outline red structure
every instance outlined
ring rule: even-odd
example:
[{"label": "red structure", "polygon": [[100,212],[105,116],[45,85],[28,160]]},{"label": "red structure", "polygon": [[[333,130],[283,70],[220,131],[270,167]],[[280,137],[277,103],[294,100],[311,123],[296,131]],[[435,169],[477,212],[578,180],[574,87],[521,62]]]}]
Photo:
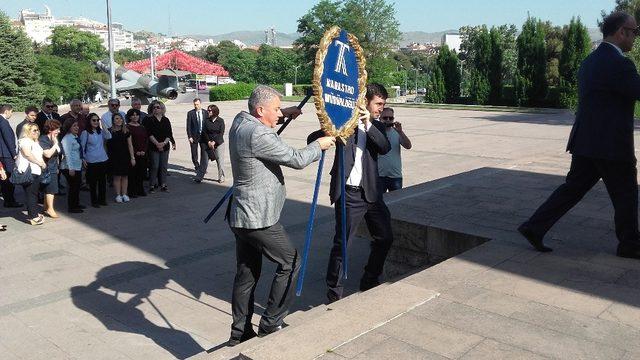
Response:
[{"label": "red structure", "polygon": [[[214,75],[228,78],[229,74],[221,65],[198,58],[185,53],[177,49],[175,49],[156,57],[156,71],[167,69],[187,71],[195,74],[206,75]],[[125,63],[123,66],[128,69],[141,73],[150,73],[150,59],[146,59]]]}]

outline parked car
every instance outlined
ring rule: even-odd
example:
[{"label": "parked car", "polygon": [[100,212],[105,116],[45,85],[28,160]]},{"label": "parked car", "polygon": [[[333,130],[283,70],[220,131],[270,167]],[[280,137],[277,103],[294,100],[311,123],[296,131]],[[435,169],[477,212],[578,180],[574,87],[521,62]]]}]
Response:
[{"label": "parked car", "polygon": [[418,88],[417,90],[417,94],[422,95],[426,94],[426,88]]}]

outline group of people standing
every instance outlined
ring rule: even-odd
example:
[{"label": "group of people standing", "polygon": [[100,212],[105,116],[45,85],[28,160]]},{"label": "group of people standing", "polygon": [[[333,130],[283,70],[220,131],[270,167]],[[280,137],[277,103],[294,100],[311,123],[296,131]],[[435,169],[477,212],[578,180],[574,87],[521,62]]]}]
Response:
[{"label": "group of people standing", "polygon": [[[14,199],[15,184],[24,187],[29,222],[34,225],[44,224],[44,215],[53,218],[59,217],[54,208],[54,195],[67,193],[67,209],[69,213],[82,213],[87,208],[80,203],[80,191],[84,184],[90,192],[91,206],[98,208],[106,205],[107,183],[111,183],[114,189],[116,203],[127,203],[133,198],[157,191],[168,191],[166,179],[170,147],[176,149],[171,123],[165,115],[166,109],[161,101],[152,101],[148,108],[148,113],[142,112],[140,100],[133,98],[132,108],[125,113],[120,110],[119,99],[108,100],[108,111],[101,116],[92,112],[79,100],[71,100],[69,112],[61,116],[53,111],[55,104],[49,99],[44,99],[40,113],[35,107],[26,107],[24,121],[18,124],[15,133],[7,121],[13,114],[12,105],[1,105],[0,110],[0,162],[3,168],[0,179],[5,207],[18,208],[25,206]],[[146,190],[144,184],[145,177],[149,178],[150,185]],[[39,212],[38,201],[43,202],[43,212]]]}]

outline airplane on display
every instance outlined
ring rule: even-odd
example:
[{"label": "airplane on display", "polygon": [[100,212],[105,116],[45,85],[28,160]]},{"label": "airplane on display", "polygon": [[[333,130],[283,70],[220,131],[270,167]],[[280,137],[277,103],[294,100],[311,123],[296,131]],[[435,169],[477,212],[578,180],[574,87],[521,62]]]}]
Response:
[{"label": "airplane on display", "polygon": [[[118,94],[128,95],[137,97],[144,101],[151,97],[160,97],[175,100],[178,96],[178,74],[172,75],[161,75],[157,79],[148,74],[143,75],[137,72],[114,63],[116,67],[115,72],[116,81],[115,85],[115,89]],[[101,61],[97,61],[95,64],[98,69],[107,73],[110,71],[109,60],[106,59]],[[102,89],[108,92],[110,91],[110,86],[98,81],[92,81]]]}]

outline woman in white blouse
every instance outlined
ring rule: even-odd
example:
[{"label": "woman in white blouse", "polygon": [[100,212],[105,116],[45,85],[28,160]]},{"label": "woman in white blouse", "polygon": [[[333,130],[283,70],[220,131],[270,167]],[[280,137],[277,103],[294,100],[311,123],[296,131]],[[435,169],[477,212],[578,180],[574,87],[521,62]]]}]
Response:
[{"label": "woman in white blouse", "polygon": [[16,163],[17,169],[20,173],[27,171],[27,168],[30,168],[32,179],[30,183],[22,185],[25,191],[27,208],[29,218],[29,222],[33,225],[40,225],[44,223],[44,216],[38,212],[38,194],[40,186],[41,176],[46,168],[46,164],[43,158],[43,150],[38,141],[40,135],[38,126],[34,123],[24,124],[18,143],[19,151]]}]

